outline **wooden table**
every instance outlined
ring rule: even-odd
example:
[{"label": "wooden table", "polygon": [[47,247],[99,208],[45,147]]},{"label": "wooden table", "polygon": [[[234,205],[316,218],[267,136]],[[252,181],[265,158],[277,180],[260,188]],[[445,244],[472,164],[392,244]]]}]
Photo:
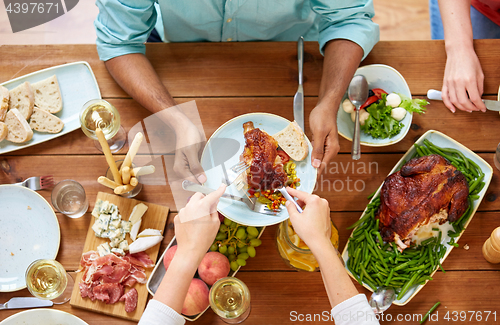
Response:
[{"label": "wooden table", "polygon": [[[148,56],[164,83],[179,103],[196,100],[207,139],[225,121],[248,112],[270,112],[293,120],[292,104],[297,85],[296,43],[204,43],[200,44],[152,44],[147,46]],[[336,179],[362,181],[365,187],[361,192],[322,187],[316,194],[329,199],[332,218],[340,230],[341,250],[345,244],[350,232],[345,228],[357,220],[367,203],[367,196],[377,188],[398,160],[417,138],[430,129],[440,130],[473,150],[493,166],[493,152],[500,140],[500,115],[494,112],[468,114],[463,112],[450,113],[441,102],[432,102],[424,116],[415,115],[409,132],[403,141],[391,146],[379,148],[362,147],[361,163],[377,163],[371,173],[362,173],[353,168],[350,156],[351,142],[340,139],[341,150],[334,162],[339,167],[336,173],[331,172],[318,181],[326,184]],[[444,315],[449,311],[450,323],[455,312],[483,311],[483,321],[472,319],[473,324],[485,324],[486,311],[497,312],[496,318],[500,319],[498,289],[500,265],[488,264],[481,255],[481,247],[494,228],[500,225],[500,173],[497,169],[485,197],[465,234],[443,265],[446,273],[437,272],[433,280],[405,307],[393,307],[387,311],[395,324],[397,318],[409,320],[425,313],[438,300],[443,304],[438,309],[440,323],[445,323]],[[266,229],[256,256],[236,275],[248,285],[252,295],[252,310],[246,324],[275,324],[292,323],[295,315],[319,314],[330,309],[320,273],[297,272],[288,268],[279,256],[275,243],[276,225]],[[0,156],[0,183],[13,183],[34,175],[53,175],[56,181],[71,178],[83,183],[93,208],[97,192],[107,190],[95,181],[106,168],[105,158],[79,129],[46,143]],[[122,125],[127,130],[151,114],[121,90],[108,73],[92,45],[59,45],[55,46],[0,46],[0,83],[47,67],[82,60],[89,62],[95,74],[103,97],[115,105],[122,115]],[[380,63],[393,66],[405,77],[414,96],[423,97],[429,88],[440,89],[445,63],[444,43],[440,41],[380,42],[362,64]],[[91,216],[88,212],[84,217],[74,220],[58,214],[62,239],[58,260],[70,271],[77,270]],[[485,98],[495,99],[500,83],[500,40],[477,40],[475,46],[485,74]],[[304,68],[306,121],[306,135],[311,136],[307,117],[317,101],[323,58],[319,53],[317,43],[306,43]],[[173,236],[173,218],[176,214],[170,187],[163,185],[145,185],[137,199],[165,205],[171,209],[161,252]],[[90,324],[124,324],[130,322],[73,308],[67,304],[55,307],[78,316]],[[223,324],[210,309],[198,320],[198,324]],[[0,303],[14,296],[29,296],[28,290],[12,293],[0,293]],[[17,312],[0,310],[0,320]],[[50,202],[50,189],[38,192]],[[364,288],[357,286],[361,293],[370,294]],[[462,249],[468,243],[469,250]],[[493,323],[491,314],[488,323]]]}]

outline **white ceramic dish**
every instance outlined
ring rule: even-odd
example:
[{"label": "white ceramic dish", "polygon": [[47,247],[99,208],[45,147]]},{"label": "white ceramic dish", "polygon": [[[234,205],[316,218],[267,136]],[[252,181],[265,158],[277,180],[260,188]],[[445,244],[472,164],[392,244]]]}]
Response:
[{"label": "white ceramic dish", "polygon": [[[460,151],[467,157],[476,163],[481,169],[485,175],[483,180],[486,184],[479,193],[480,198],[473,202],[472,213],[464,227],[464,229],[460,235],[461,236],[455,238],[455,242],[458,242],[472,219],[480,204],[490,184],[493,174],[493,170],[489,164],[472,151],[455,140],[438,131],[433,130],[429,130],[418,139],[415,143],[422,145],[425,139],[440,147],[456,149]],[[399,300],[394,301],[394,305],[402,306],[408,303],[426,284],[414,286],[408,290],[406,294]],[[415,154],[415,148],[413,145],[398,162],[388,175],[398,171],[405,161]],[[443,233],[441,242],[447,249],[445,254],[440,261],[442,264],[451,252],[454,246],[448,244],[450,238],[447,233]],[[349,258],[346,245],[343,250],[342,257],[345,261],[346,269],[351,277],[356,281],[346,265]],[[382,183],[370,202],[375,198],[378,197],[383,184]],[[373,291],[369,286],[363,283],[364,287],[371,291]],[[431,277],[438,270],[436,269],[431,275]],[[365,216],[366,210],[365,210],[361,217]]]},{"label": "white ceramic dish", "polygon": [[63,311],[51,309],[34,309],[20,312],[11,316],[0,322],[1,325],[70,325],[89,325],[79,318],[73,315]]},{"label": "white ceramic dish", "polygon": [[100,90],[90,65],[87,62],[81,61],[53,67],[41,70],[0,84],[10,90],[27,81],[33,83],[43,80],[55,74],[57,77],[61,91],[63,103],[63,108],[60,112],[55,114],[63,121],[64,127],[62,131],[56,134],[42,133],[35,131],[31,140],[25,143],[17,144],[5,140],[0,142],[0,154],[2,154],[39,144],[63,135],[80,128],[79,115],[80,110],[87,101],[93,99],[101,98]]},{"label": "white ceramic dish", "polygon": [[[177,244],[175,236],[173,238],[161,256],[158,260],[148,280],[147,285],[147,289],[150,294],[153,295],[155,294],[166,272],[163,261],[165,255],[168,249],[172,246]],[[194,321],[198,319],[209,307],[207,307],[203,312],[197,315],[193,316],[187,316],[180,314],[183,318],[189,321]],[[230,271],[229,276],[234,277],[241,267],[240,265],[236,271]],[[264,226],[260,231],[258,238],[260,238],[266,228]],[[196,272],[195,277],[198,277],[198,274]]]},{"label": "white ceramic dish", "polygon": [[[240,156],[243,151],[245,145],[245,141],[243,133],[243,123],[252,121],[255,127],[267,132],[271,136],[286,127],[291,122],[286,119],[276,115],[265,113],[251,113],[236,117],[228,121],[216,130],[208,141],[203,151],[202,155],[201,164],[205,171],[208,179],[204,185],[214,189],[216,189],[220,186],[224,171],[221,166],[221,162],[224,164],[225,168],[229,168],[237,164],[240,160]],[[221,199],[218,205],[218,211],[228,218],[240,224],[254,226],[266,226],[279,223],[285,220],[289,217],[285,208],[276,216],[265,215],[249,210],[245,204],[227,199]],[[307,142],[309,146],[309,155],[303,160],[296,163],[296,169],[297,175],[300,179],[300,186],[297,188],[310,194],[314,189],[316,182],[317,170],[310,165],[311,157],[312,147],[306,136]],[[240,192],[233,183],[225,192],[242,197],[245,195],[242,189]]]},{"label": "white ceramic dish", "polygon": [[[411,92],[403,76],[395,69],[389,66],[380,64],[375,64],[359,67],[354,75],[363,75],[367,80],[369,85],[369,89],[380,88],[384,90],[388,93],[401,93],[411,98]],[[394,144],[402,140],[408,132],[411,125],[412,117],[412,113],[407,112],[405,118],[401,121],[404,125],[400,133],[392,138],[380,139],[374,138],[360,130],[360,144],[365,146],[380,147]],[[354,124],[351,119],[351,116],[342,109],[341,104],[337,116],[337,121],[338,133],[347,140],[352,141],[352,137],[354,132]],[[342,103],[347,98],[347,91],[341,102]]]},{"label": "white ceramic dish", "polygon": [[60,230],[58,221],[52,208],[48,202],[36,192],[22,186],[8,185],[0,185],[0,261],[0,292],[8,292],[20,290],[26,287],[25,274],[27,267],[35,260],[44,258],[49,259],[56,259],[60,244]]}]

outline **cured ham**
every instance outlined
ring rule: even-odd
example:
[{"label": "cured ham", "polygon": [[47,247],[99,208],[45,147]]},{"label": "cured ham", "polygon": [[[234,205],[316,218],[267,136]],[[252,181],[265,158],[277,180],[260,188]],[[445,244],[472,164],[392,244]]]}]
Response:
[{"label": "cured ham", "polygon": [[124,295],[124,286],[131,287],[137,282],[145,284],[147,280],[145,268],[150,268],[154,266],[153,262],[146,253],[142,252],[134,254],[128,254],[123,257],[120,257],[114,254],[109,254],[101,257],[96,251],[90,251],[83,254],[80,263],[82,269],[78,271],[83,273],[79,287],[82,298],[87,297],[93,301],[97,299],[109,304],[113,304],[120,300],[125,302],[125,309],[128,313],[136,309],[138,293],[136,289],[132,288]]}]

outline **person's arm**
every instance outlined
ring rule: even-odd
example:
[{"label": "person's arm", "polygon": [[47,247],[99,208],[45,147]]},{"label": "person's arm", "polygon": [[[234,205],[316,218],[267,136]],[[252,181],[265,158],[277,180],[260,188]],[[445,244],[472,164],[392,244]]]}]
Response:
[{"label": "person's arm", "polygon": [[[154,308],[150,309],[148,304],[148,307],[143,315],[144,320],[140,324],[145,325],[150,323],[149,319],[161,320],[155,314],[163,315],[155,311],[162,308],[166,309],[164,318],[168,317],[173,318],[179,315],[173,315],[172,310],[180,314],[191,282],[198,267],[213,241],[219,229],[220,222],[217,211],[217,205],[220,198],[226,189],[226,185],[221,185],[218,190],[206,196],[200,193],[196,193],[174,219],[176,242],[177,240],[177,249],[173,258],[153,298],[154,302],[150,303]],[[193,220],[183,222],[187,216]]]},{"label": "person's arm", "polygon": [[487,109],[481,99],[483,89],[484,75],[478,58],[474,50],[473,43],[473,35],[470,14],[471,0],[439,0],[439,6],[444,30],[445,42],[445,46],[447,57],[442,89],[442,96],[444,104],[450,111],[455,112],[457,108],[461,110],[470,112],[482,110],[484,113]]},{"label": "person's arm", "polygon": [[323,72],[317,104],[311,113],[309,119],[311,130],[313,134],[313,149],[311,161],[313,167],[319,168],[318,177],[329,162],[335,157],[339,150],[337,126],[337,113],[342,98],[361,60],[365,58],[379,39],[379,27],[370,19],[375,15],[372,0],[360,0],[348,2],[342,2],[331,0],[311,0],[312,9],[321,17],[319,28],[319,48],[324,57]]}]

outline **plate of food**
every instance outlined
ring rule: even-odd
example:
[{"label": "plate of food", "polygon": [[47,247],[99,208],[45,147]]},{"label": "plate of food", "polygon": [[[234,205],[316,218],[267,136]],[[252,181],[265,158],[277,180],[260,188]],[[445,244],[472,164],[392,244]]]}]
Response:
[{"label": "plate of food", "polygon": [[310,164],[312,148],[311,144],[297,124],[277,115],[265,113],[249,113],[229,120],[216,130],[207,142],[202,154],[201,164],[206,173],[207,179],[204,185],[210,188],[215,189],[219,187],[227,169],[243,161],[251,166],[240,178],[227,188],[226,193],[241,197],[246,195],[257,198],[261,203],[278,212],[277,215],[268,215],[252,211],[244,203],[222,198],[219,203],[218,210],[224,216],[239,224],[250,226],[266,226],[279,223],[289,217],[284,205],[285,199],[275,189],[281,185],[291,186],[311,194],[316,184],[317,170]]},{"label": "plate of food", "polygon": [[[361,128],[360,137],[360,144],[368,146],[372,146],[376,147],[394,144],[402,140],[406,135],[411,125],[412,117],[414,112],[423,113],[428,102],[424,100],[416,99],[412,99],[410,90],[403,76],[395,69],[389,66],[380,64],[375,64],[359,67],[354,75],[363,75],[367,80],[369,87],[369,97],[361,107],[359,120]],[[351,142],[354,131],[354,105],[348,100],[347,91],[342,100],[337,117],[337,121],[338,133]]]},{"label": "plate of food", "polygon": [[25,187],[13,185],[0,185],[0,204],[2,211],[0,215],[0,262],[0,292],[8,292],[20,290],[26,287],[25,274],[27,267],[36,259],[56,259],[60,244],[60,230],[57,218],[50,204],[39,194]]},{"label": "plate of food", "polygon": [[[220,219],[222,219],[220,229],[209,250],[202,260],[195,274],[182,310],[181,314],[187,321],[196,321],[209,307],[209,291],[211,286],[219,279],[227,276],[234,277],[241,267],[245,267],[248,262],[255,256],[259,246],[263,243],[260,238],[266,227],[254,227],[250,226],[246,227],[236,223],[227,218],[224,218],[219,214]],[[148,290],[151,295],[155,294],[177,249],[177,244],[175,235],[159,259],[147,283]],[[194,290],[195,287],[200,290]]]},{"label": "plate of food", "polygon": [[353,231],[342,254],[348,273],[357,281],[366,288],[373,291],[382,286],[391,286],[396,289],[397,297],[393,304],[400,306],[407,304],[432,278],[433,274],[440,269],[444,271],[442,264],[453,249],[470,222],[483,198],[492,178],[493,171],[490,165],[475,153],[451,138],[435,130],[430,130],[420,137],[395,166],[384,182],[374,194],[359,220],[349,228]]},{"label": "plate of food", "polygon": [[79,318],[73,315],[63,311],[50,309],[34,309],[32,310],[26,310],[15,314],[11,316],[0,322],[1,325],[52,325],[56,324],[61,325],[89,325]]},{"label": "plate of food", "polygon": [[63,135],[80,128],[79,115],[80,110],[87,101],[101,98],[100,90],[90,65],[86,62],[82,61],[52,67],[31,73],[0,84],[0,154],[6,153],[38,144]]}]

